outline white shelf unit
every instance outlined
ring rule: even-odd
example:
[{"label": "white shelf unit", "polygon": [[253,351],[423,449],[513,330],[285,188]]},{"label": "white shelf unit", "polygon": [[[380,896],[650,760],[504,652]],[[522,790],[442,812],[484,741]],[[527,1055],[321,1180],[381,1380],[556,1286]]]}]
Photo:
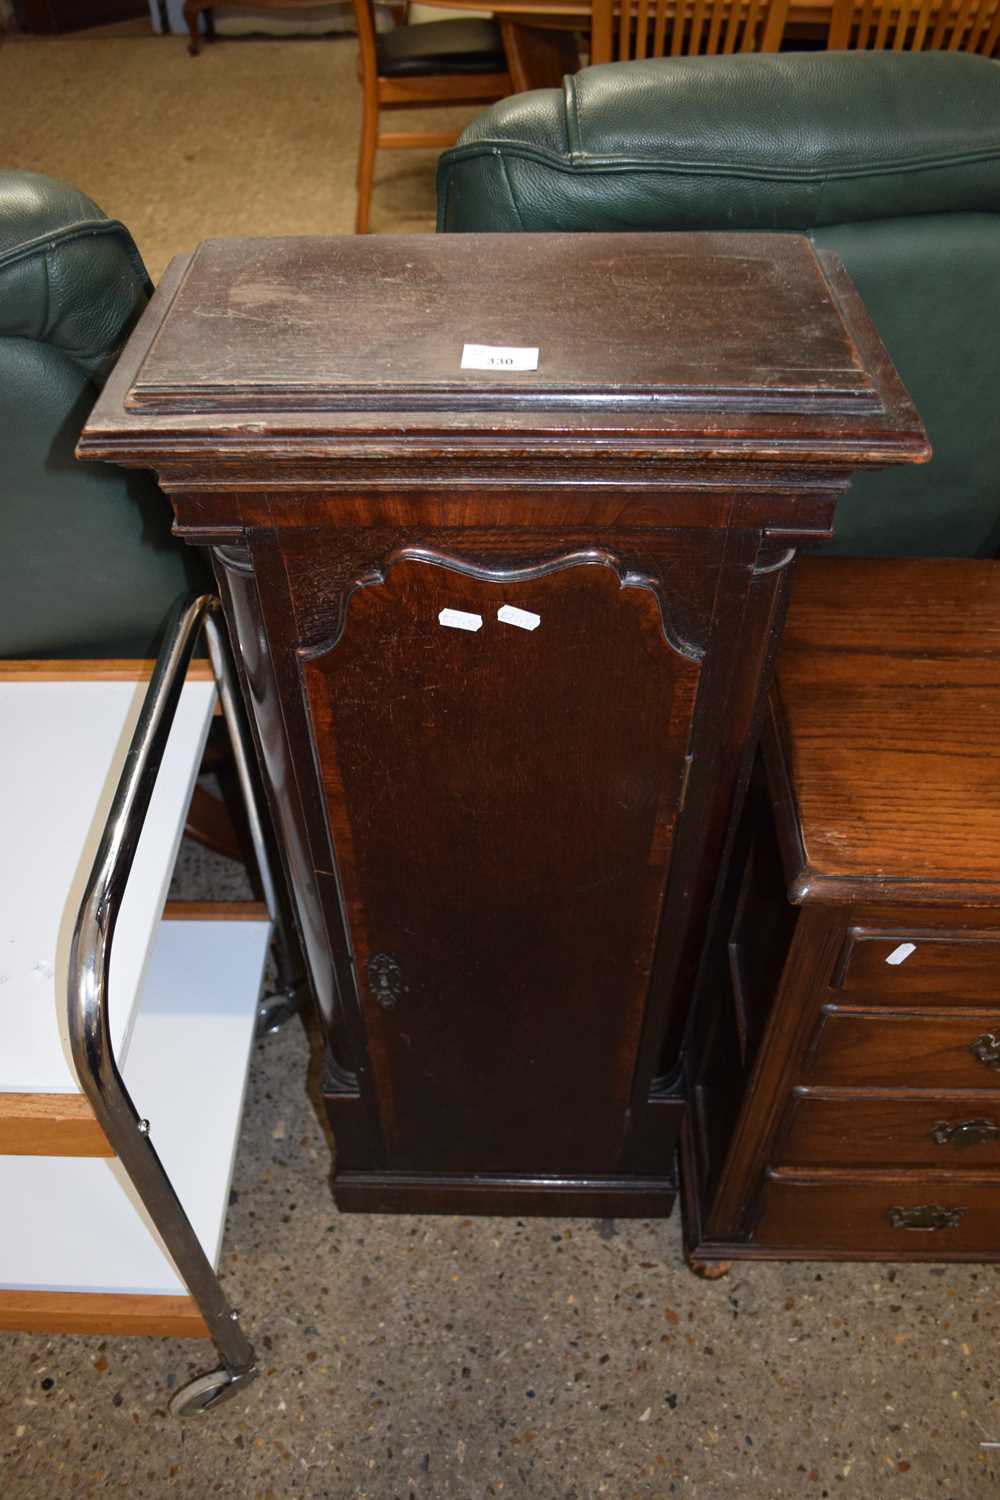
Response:
[{"label": "white shelf unit", "polygon": [[[53,1100],[88,1115],[70,1059],[64,1016],[69,946],[77,911],[146,689],[145,681],[89,681],[66,668],[55,680],[0,680],[0,824],[6,832],[0,878],[0,1213],[0,1328],[100,1327],[104,1315],[109,1333],[134,1327],[203,1333],[200,1317],[118,1160],[111,1156],[43,1154]],[[215,703],[215,686],[197,668],[184,686],[120,912],[112,953],[109,1006],[115,1058],[204,1251],[217,1264],[270,927],[269,920],[162,920],[164,902]],[[17,1106],[19,1154],[3,1154],[5,1106]],[[24,1145],[36,1101],[38,1138]]]}]

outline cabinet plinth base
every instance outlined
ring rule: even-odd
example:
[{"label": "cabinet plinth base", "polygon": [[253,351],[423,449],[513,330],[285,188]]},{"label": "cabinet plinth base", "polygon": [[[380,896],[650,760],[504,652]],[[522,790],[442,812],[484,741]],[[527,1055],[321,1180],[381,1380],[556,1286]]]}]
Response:
[{"label": "cabinet plinth base", "polygon": [[413,1174],[341,1172],[335,1179],[333,1190],[337,1207],[344,1212],[469,1214],[606,1218],[619,1217],[669,1217],[677,1190],[673,1176],[658,1178],[558,1179],[522,1177],[450,1177]]}]

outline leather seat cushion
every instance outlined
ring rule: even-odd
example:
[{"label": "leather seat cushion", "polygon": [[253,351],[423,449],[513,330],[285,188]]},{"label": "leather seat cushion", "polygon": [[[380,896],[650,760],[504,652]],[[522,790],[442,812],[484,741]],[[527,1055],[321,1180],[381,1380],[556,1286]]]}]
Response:
[{"label": "leather seat cushion", "polygon": [[399,26],[377,38],[378,71],[381,76],[394,77],[445,74],[476,74],[506,71],[506,61],[499,29],[492,21],[468,18]]}]

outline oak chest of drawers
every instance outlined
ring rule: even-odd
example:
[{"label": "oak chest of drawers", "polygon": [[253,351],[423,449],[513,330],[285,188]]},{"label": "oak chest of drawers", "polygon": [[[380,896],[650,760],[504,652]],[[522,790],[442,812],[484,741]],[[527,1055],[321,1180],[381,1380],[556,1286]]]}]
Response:
[{"label": "oak chest of drawers", "polygon": [[797,578],[757,768],[725,889],[691,1041],[690,1119],[685,1146],[687,1243],[694,1265],[741,1256],[953,1260],[1000,1259],[1000,566],[993,562],[823,559],[803,562]]}]

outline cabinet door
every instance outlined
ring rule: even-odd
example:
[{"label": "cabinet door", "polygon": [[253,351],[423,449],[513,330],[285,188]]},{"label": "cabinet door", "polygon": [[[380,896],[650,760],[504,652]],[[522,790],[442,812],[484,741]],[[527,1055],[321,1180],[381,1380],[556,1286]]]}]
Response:
[{"label": "cabinet door", "polygon": [[501,574],[404,552],[350,594],[337,638],[299,656],[335,856],[389,1169],[548,1174],[613,1171],[620,1165],[629,1101],[685,767],[700,661],[673,633],[653,581],[622,572],[606,554],[588,552]]}]

